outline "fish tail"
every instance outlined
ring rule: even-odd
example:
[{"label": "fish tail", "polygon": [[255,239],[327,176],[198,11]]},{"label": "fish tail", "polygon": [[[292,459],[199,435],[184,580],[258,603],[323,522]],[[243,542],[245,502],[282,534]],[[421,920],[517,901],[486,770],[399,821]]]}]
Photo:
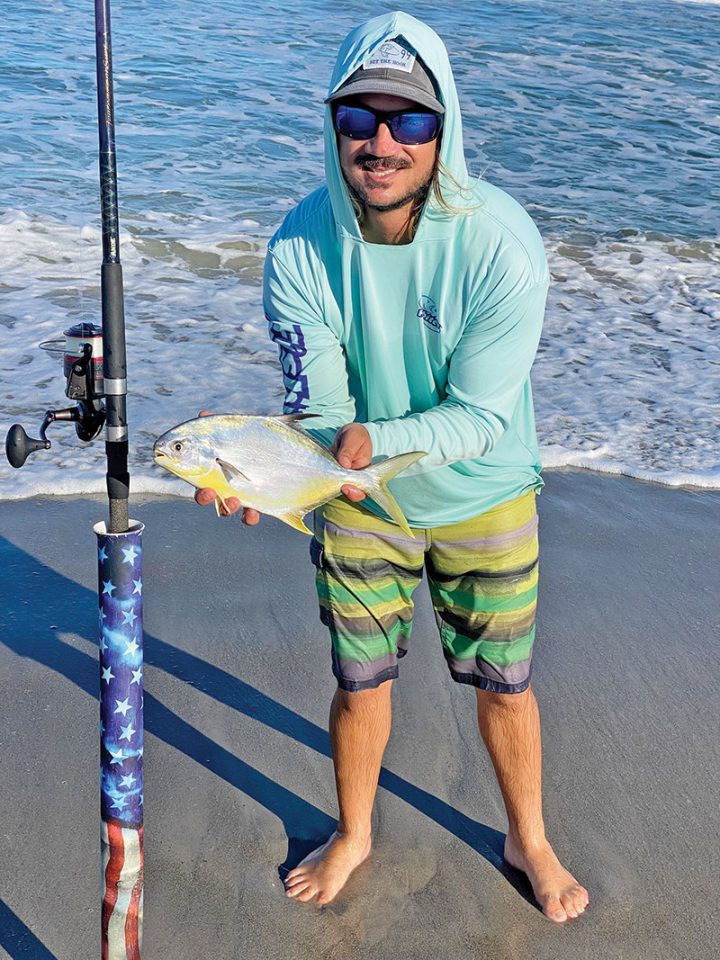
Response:
[{"label": "fish tail", "polygon": [[387,487],[387,483],[398,474],[426,455],[424,451],[417,451],[399,455],[385,460],[361,470],[352,472],[352,484],[360,489],[374,500],[394,521],[407,535],[414,536],[401,509]]}]

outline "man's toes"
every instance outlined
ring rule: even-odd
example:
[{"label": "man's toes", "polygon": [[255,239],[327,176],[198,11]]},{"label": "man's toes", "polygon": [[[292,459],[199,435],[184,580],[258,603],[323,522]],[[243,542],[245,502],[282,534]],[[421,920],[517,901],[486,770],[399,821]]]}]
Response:
[{"label": "man's toes", "polygon": [[286,888],[294,885],[302,881],[307,879],[307,875],[302,871],[296,869],[292,871],[285,877],[284,882]]},{"label": "man's toes", "polygon": [[294,895],[298,893],[300,889],[305,887],[309,881],[305,878],[297,878],[292,883],[286,882],[285,885],[285,890],[288,895]]},{"label": "man's toes", "polygon": [[588,901],[587,891],[579,885],[577,885],[562,893],[560,897],[560,909],[564,911],[569,919],[576,919],[584,910]]},{"label": "man's toes", "polygon": [[546,916],[550,919],[556,922],[563,922],[568,919],[568,915],[559,898],[550,895],[546,901],[543,909]]},{"label": "man's toes", "polygon": [[582,887],[578,885],[570,890],[566,896],[562,898],[563,904],[569,915],[574,916],[578,916],[583,913],[589,901],[587,891]]},{"label": "man's toes", "polygon": [[291,891],[298,892],[300,888],[305,886],[310,883],[310,878],[306,875],[302,873],[293,875],[288,875],[284,882],[286,892],[290,893]]},{"label": "man's toes", "polygon": [[289,887],[286,886],[286,894],[288,897],[302,899],[302,895],[309,889],[311,889],[311,884],[309,880],[301,880]]},{"label": "man's toes", "polygon": [[317,893],[317,889],[313,884],[309,883],[296,895],[294,895],[294,899],[306,903],[313,899]]}]

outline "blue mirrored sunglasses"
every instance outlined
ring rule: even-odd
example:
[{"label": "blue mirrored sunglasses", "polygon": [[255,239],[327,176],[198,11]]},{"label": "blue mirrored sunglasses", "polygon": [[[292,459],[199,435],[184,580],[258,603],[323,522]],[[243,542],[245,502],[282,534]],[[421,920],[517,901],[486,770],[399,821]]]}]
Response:
[{"label": "blue mirrored sunglasses", "polygon": [[438,136],[442,127],[442,116],[434,112],[409,110],[390,112],[377,111],[370,108],[350,105],[342,103],[334,107],[333,113],[334,129],[340,134],[351,139],[362,140],[373,139],[381,122],[387,124],[393,138],[398,142],[405,145],[417,145],[430,142]]}]

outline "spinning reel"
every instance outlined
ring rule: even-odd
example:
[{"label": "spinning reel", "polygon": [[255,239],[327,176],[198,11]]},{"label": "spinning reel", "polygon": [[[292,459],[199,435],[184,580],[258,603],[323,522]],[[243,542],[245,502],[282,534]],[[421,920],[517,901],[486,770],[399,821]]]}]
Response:
[{"label": "spinning reel", "polygon": [[83,322],[75,325],[64,332],[65,341],[47,341],[39,345],[49,352],[57,354],[62,353],[64,374],[66,378],[66,397],[77,402],[75,406],[54,410],[47,410],[40,428],[40,439],[30,438],[20,424],[13,424],[6,437],[6,455],[11,465],[16,468],[22,467],[31,453],[43,449],[49,449],[51,444],[46,435],[47,428],[54,422],[74,422],[78,438],[85,442],[93,441],[100,433],[105,423],[105,415],[103,380],[103,350],[102,329],[95,324]]}]

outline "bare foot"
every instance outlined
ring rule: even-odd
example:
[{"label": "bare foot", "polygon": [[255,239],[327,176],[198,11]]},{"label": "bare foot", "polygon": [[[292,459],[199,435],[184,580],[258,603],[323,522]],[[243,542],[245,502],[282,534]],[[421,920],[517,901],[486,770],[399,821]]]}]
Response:
[{"label": "bare foot", "polygon": [[589,894],[561,864],[550,845],[546,840],[534,847],[525,850],[509,836],[505,840],[504,858],[512,866],[526,874],[532,886],[534,894],[544,913],[549,919],[560,923],[582,914],[589,902]]},{"label": "bare foot", "polygon": [[336,831],[324,844],[312,852],[295,868],[289,872],[284,882],[287,896],[306,903],[315,897],[318,905],[322,906],[331,902],[345,885],[351,873],[369,856],[372,841],[369,837],[363,842],[341,834]]}]

